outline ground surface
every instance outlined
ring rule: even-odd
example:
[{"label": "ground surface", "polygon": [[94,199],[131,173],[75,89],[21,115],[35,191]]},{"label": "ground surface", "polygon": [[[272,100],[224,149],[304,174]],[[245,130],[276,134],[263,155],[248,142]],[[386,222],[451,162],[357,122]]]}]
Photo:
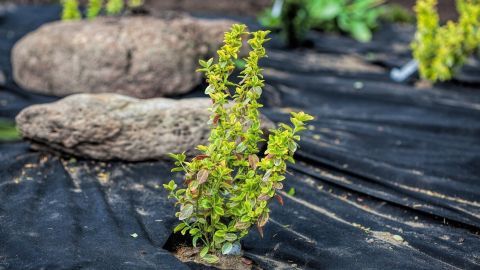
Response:
[{"label": "ground surface", "polygon": [[[384,27],[371,44],[359,44],[347,38],[312,34],[314,49],[286,51],[274,39],[268,51],[270,56],[264,63],[267,85],[264,91],[265,113],[276,121],[287,121],[289,111],[301,109],[317,117],[304,135],[296,164],[291,167],[285,186],[296,190],[294,197],[283,193],[285,205],[272,204],[272,213],[262,240],[254,230],[243,242],[246,256],[265,269],[480,269],[480,90],[478,85],[462,83],[444,84],[431,89],[418,90],[411,86],[392,83],[388,78],[388,68],[408,61],[408,41],[413,33],[410,28]],[[61,157],[30,151],[26,142],[0,144],[0,269],[177,269],[200,268],[191,264],[185,265],[163,248],[175,223],[173,206],[160,186],[174,177],[169,171],[171,164],[166,162],[107,163]],[[9,80],[7,86],[0,86],[0,116],[13,118],[20,109],[30,104],[49,101],[56,98],[33,95],[16,87],[10,79],[9,52],[14,41],[44,22],[56,19],[58,8],[21,8],[0,21],[0,68],[5,71]],[[203,95],[200,88],[189,96]]]}]

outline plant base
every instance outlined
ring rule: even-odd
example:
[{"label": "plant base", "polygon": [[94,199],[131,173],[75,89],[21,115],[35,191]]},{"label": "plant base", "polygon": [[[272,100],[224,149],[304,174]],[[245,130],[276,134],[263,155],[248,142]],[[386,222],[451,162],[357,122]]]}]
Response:
[{"label": "plant base", "polygon": [[257,266],[250,260],[246,258],[239,256],[216,254],[219,258],[219,262],[215,264],[209,264],[201,259],[199,254],[202,247],[195,248],[190,246],[191,244],[191,238],[187,235],[184,236],[179,233],[172,233],[163,247],[165,249],[169,251],[176,257],[181,261],[187,264],[192,264],[203,265],[220,269],[244,270],[257,269],[255,270],[262,269]]},{"label": "plant base", "polygon": [[181,247],[174,252],[175,257],[176,257],[183,262],[187,263],[189,262],[193,262],[198,264],[202,264],[208,266],[212,266],[221,269],[243,270],[258,269],[256,266],[255,269],[251,260],[238,256],[228,255],[216,254],[219,258],[219,262],[215,264],[209,264],[204,261],[200,258],[200,252],[201,248],[188,247],[184,246],[185,247]]}]

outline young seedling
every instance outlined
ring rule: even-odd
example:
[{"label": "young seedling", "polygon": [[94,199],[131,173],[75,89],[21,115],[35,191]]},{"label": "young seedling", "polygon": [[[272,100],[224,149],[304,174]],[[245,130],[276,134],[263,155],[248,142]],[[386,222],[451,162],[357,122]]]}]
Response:
[{"label": "young seedling", "polygon": [[[205,73],[209,85],[205,91],[212,101],[210,122],[211,130],[208,145],[197,145],[200,154],[188,161],[185,154],[171,154],[176,166],[172,172],[184,172],[184,181],[180,189],[173,180],[163,186],[169,191],[169,198],[174,198],[180,209],[176,214],[180,222],[173,231],[191,235],[193,246],[202,245],[200,257],[210,264],[218,261],[218,253],[228,254],[235,243],[247,235],[251,226],[256,226],[263,238],[263,229],[269,218],[268,202],[275,197],[283,205],[283,199],[276,193],[283,188],[287,162],[294,162],[293,155],[297,149],[300,138],[298,133],[306,128],[304,123],[314,118],[304,112],[292,113],[291,121],[293,125],[280,124],[278,128],[270,131],[266,152],[260,154],[259,145],[263,140],[260,125],[259,108],[263,106],[258,102],[264,83],[258,61],[267,55],[263,45],[267,40],[268,31],[247,32],[245,25],[234,24],[229,32],[225,33],[224,44],[217,52],[218,59],[200,60],[200,71]],[[245,67],[240,73],[240,83],[234,83],[228,79],[235,68],[235,61],[242,45],[242,38],[249,35],[248,43],[252,49],[245,59]]]}]

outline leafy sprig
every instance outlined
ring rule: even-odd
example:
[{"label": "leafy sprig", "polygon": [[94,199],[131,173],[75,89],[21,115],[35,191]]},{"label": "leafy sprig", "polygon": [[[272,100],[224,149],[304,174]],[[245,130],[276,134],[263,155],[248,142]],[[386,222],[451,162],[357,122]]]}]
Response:
[{"label": "leafy sprig", "polygon": [[[293,155],[298,147],[297,143],[300,139],[298,133],[305,129],[305,122],[310,121],[313,117],[302,112],[292,114],[291,121],[293,125],[280,124],[279,128],[272,130],[267,143],[267,149],[263,155],[259,153],[259,143],[263,142],[259,110],[263,106],[258,102],[264,85],[262,70],[258,65],[258,61],[267,56],[263,45],[267,40],[268,31],[247,32],[246,25],[234,24],[229,32],[225,33],[224,44],[217,52],[218,59],[199,60],[199,71],[204,72],[209,84],[205,91],[212,101],[210,121],[211,131],[208,145],[197,145],[200,154],[188,161],[185,154],[171,154],[176,167],[171,170],[185,173],[183,185],[180,189],[173,180],[163,186],[169,191],[169,197],[176,199],[179,210],[175,216],[181,221],[173,231],[191,235],[193,246],[202,245],[200,256],[210,264],[218,261],[217,252],[228,253],[232,248],[234,243],[247,235],[251,226],[256,226],[263,237],[263,229],[269,218],[268,202],[275,196],[283,204],[282,198],[276,193],[283,188],[287,162],[294,162]],[[229,78],[235,67],[244,36],[250,36],[248,43],[251,49],[247,57],[243,59],[246,67],[240,72],[240,83],[233,83]]]}]

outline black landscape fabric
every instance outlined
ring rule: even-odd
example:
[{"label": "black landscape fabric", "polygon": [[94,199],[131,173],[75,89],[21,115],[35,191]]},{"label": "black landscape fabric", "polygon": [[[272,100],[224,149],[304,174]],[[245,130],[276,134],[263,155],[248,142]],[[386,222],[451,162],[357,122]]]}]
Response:
[{"label": "black landscape fabric", "polygon": [[[242,242],[247,257],[264,269],[480,269],[480,86],[471,81],[472,75],[429,89],[417,89],[409,84],[396,84],[388,80],[388,69],[408,61],[408,42],[412,35],[412,27],[386,26],[377,34],[373,43],[363,45],[344,37],[312,33],[313,48],[308,49],[284,50],[275,39],[268,50],[269,58],[263,63],[267,85],[263,93],[264,113],[275,121],[287,121],[290,111],[303,110],[315,116],[315,120],[303,136],[299,151],[285,183],[285,190],[296,189],[294,197],[282,192],[285,206],[272,202],[272,213],[262,240],[255,230]],[[174,207],[161,186],[172,178],[180,182],[180,176],[169,173],[172,163],[163,161],[128,163],[119,161],[103,162],[58,156],[29,150],[28,142],[0,143],[0,269],[202,269],[199,265],[183,264],[164,248],[175,222]],[[19,7],[14,11],[0,18],[0,69],[8,75],[6,85],[0,87],[0,117],[13,119],[22,108],[32,104],[52,101],[56,98],[33,94],[13,84],[9,59],[11,47],[17,39],[46,22],[57,19],[59,7]],[[203,94],[200,86],[190,97]],[[469,74],[479,72],[472,67]]]}]

